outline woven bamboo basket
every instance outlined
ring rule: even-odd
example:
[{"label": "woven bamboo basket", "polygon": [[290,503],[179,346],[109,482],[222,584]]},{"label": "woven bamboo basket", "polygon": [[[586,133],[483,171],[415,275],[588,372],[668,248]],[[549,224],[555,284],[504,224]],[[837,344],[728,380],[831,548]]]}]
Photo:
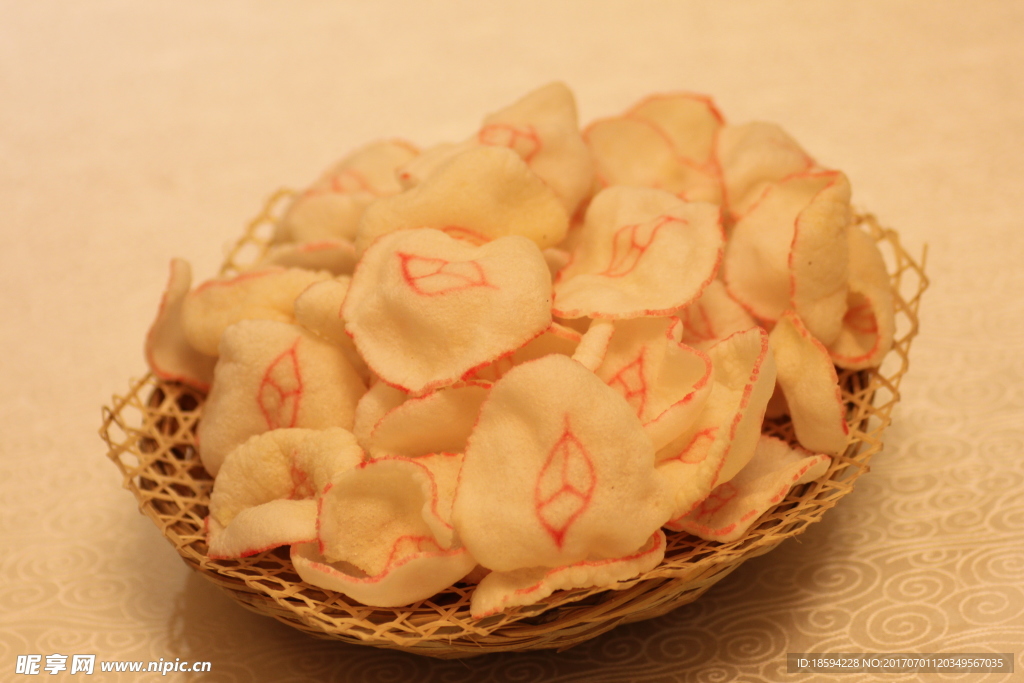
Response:
[{"label": "woven bamboo basket", "polygon": [[[669,532],[664,561],[651,571],[608,588],[561,591],[534,605],[515,608],[477,621],[469,616],[472,587],[458,584],[420,603],[395,609],[370,608],[339,594],[304,583],[294,571],[286,547],[237,560],[213,560],[208,557],[203,523],[213,482],[199,461],[194,433],[202,412],[204,395],[187,387],[148,376],[133,382],[128,391],[104,408],[100,434],[109,447],[108,456],[122,472],[125,487],[136,496],[141,512],[150,518],[187,564],[250,610],[267,615],[314,636],[444,658],[457,658],[502,651],[568,648],[622,624],[656,617],[693,601],[746,560],[772,550],[784,540],[802,532],[847,494],[882,447],[882,437],[899,397],[899,383],[908,368],[910,345],[918,330],[918,306],[928,282],[923,267],[904,251],[894,231],[881,228],[873,217],[862,213],[856,219],[873,234],[889,264],[897,322],[896,344],[881,368],[862,371],[839,372],[852,442],[819,480],[794,488],[784,500],[764,514],[741,539],[726,543],[705,541],[685,533]],[[275,194],[226,258],[222,274],[236,273],[264,253],[276,215],[289,191]],[[795,443],[791,424],[786,419],[766,423],[764,431]]]}]

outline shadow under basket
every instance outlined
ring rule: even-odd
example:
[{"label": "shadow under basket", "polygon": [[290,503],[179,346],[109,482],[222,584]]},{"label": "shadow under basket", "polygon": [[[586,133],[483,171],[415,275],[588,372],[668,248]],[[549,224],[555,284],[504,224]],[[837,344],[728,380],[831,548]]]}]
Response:
[{"label": "shadow under basket", "polygon": [[[685,533],[668,532],[665,559],[653,570],[608,588],[559,591],[535,605],[513,608],[477,621],[470,616],[469,605],[473,587],[457,584],[420,603],[394,609],[367,607],[340,594],[304,583],[293,570],[287,547],[232,561],[208,558],[204,527],[213,480],[203,468],[196,449],[195,434],[205,395],[182,385],[148,376],[132,383],[128,391],[103,409],[102,437],[109,446],[108,456],[123,473],[125,487],[136,496],[141,512],[151,519],[187,564],[252,611],[272,617],[314,636],[444,658],[467,657],[491,652],[568,648],[622,624],[656,617],[695,600],[748,559],[770,551],[787,538],[800,534],[847,494],[882,446],[882,437],[899,397],[898,386],[908,367],[910,345],[917,332],[919,301],[928,284],[923,267],[904,252],[894,231],[881,228],[870,214],[856,218],[875,238],[889,265],[897,321],[895,345],[880,368],[838,373],[850,429],[850,444],[820,479],[794,488],[784,500],[760,517],[742,538],[726,543],[703,540]],[[274,209],[287,194],[276,194],[231,253],[221,272],[238,272],[244,253],[259,254],[266,248],[266,229],[273,221]],[[795,443],[789,421],[766,421],[764,431]]]}]

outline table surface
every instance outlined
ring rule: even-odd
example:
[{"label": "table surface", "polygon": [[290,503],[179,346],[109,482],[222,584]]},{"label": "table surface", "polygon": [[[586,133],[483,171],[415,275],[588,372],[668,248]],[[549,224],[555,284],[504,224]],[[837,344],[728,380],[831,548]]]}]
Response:
[{"label": "table surface", "polygon": [[[194,680],[693,681],[824,680],[785,672],[786,652],[1016,652],[1017,676],[1024,677],[1024,396],[1024,210],[1024,4],[1012,2],[873,0],[865,2],[588,2],[268,3],[15,2],[0,5],[0,533],[0,677],[10,681],[18,654],[95,654],[99,660],[209,660],[213,671]],[[805,534],[742,566],[697,602],[654,620],[625,626],[563,653],[504,654],[447,662],[316,640],[244,610],[184,565],[126,492],[97,435],[101,406],[146,370],[140,349],[174,255],[187,258],[200,278],[212,275],[228,244],[277,186],[302,186],[349,149],[373,139],[398,135],[423,145],[463,138],[485,114],[556,78],[575,89],[583,122],[621,111],[651,91],[687,90],[711,94],[730,121],[777,121],[824,164],[847,172],[856,202],[896,229],[915,257],[926,247],[931,287],[922,303],[921,328],[884,450],[850,495]],[[843,682],[871,680],[868,674],[845,674]],[[1009,679],[994,673],[970,681]]]}]

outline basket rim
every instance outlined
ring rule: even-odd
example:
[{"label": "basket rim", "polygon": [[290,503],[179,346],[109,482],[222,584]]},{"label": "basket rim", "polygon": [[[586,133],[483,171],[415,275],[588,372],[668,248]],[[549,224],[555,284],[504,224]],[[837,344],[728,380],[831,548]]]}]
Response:
[{"label": "basket rim", "polygon": [[[909,348],[918,331],[918,308],[929,283],[925,274],[926,248],[919,263],[906,253],[895,230],[882,228],[872,214],[858,213],[855,218],[887,252],[897,317],[897,339],[881,368],[839,372],[852,437],[848,448],[820,479],[794,488],[739,539],[729,542],[703,541],[682,532],[665,531],[669,541],[665,560],[651,571],[609,587],[559,591],[535,605],[512,608],[477,621],[468,616],[470,588],[457,585],[413,606],[389,609],[367,607],[335,592],[304,584],[291,569],[287,554],[277,550],[238,560],[212,560],[206,556],[204,520],[212,480],[199,463],[193,435],[204,397],[196,390],[146,374],[103,408],[100,434],[108,447],[107,455],[121,471],[124,487],[135,495],[141,513],[150,518],[188,565],[212,581],[244,606],[316,636],[443,657],[469,656],[494,651],[564,647],[598,635],[618,624],[657,616],[696,598],[747,559],[770,551],[785,539],[801,533],[846,495],[882,447],[882,437],[899,397],[899,385],[909,366]],[[221,275],[243,270],[245,252],[259,253],[266,249],[270,237],[265,234],[290,191],[275,192],[225,259]],[[792,429],[784,420],[777,433],[793,443]]]}]

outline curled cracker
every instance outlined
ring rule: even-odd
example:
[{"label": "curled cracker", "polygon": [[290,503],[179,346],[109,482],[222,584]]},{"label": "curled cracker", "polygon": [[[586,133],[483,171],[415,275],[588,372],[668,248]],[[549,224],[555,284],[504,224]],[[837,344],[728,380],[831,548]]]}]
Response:
[{"label": "curled cracker", "polygon": [[714,370],[711,392],[695,422],[672,442],[658,451],[658,470],[669,479],[674,496],[674,518],[685,514],[708,495],[714,487],[731,479],[753,456],[767,404],[775,388],[776,370],[766,331],[759,327],[733,335],[708,350]]},{"label": "curled cracker", "polygon": [[859,369],[877,366],[892,347],[895,333],[895,317],[893,297],[885,262],[874,240],[860,228],[851,225],[848,234],[850,273],[847,308],[839,335],[829,347],[830,354],[837,365],[844,368]]},{"label": "curled cracker", "polygon": [[769,337],[777,367],[777,382],[785,397],[797,439],[803,447],[815,452],[837,456],[845,450],[850,432],[845,417],[845,408],[835,368],[826,349],[808,330],[794,312],[788,310],[776,324]]},{"label": "curled cracker", "polygon": [[318,526],[320,552],[331,562],[348,562],[370,575],[377,575],[387,570],[390,564],[410,550],[441,550],[451,548],[454,540],[452,526],[441,516],[440,497],[436,483],[430,469],[413,459],[388,457],[364,462],[353,469],[340,473],[321,496]]},{"label": "curled cracker", "polygon": [[351,241],[339,239],[327,239],[296,244],[290,243],[271,246],[259,263],[259,267],[272,266],[279,266],[287,268],[298,268],[314,271],[326,271],[334,275],[343,275],[352,273],[356,262],[355,248]]},{"label": "curled cracker", "polygon": [[761,436],[753,458],[732,480],[716,487],[709,497],[687,514],[668,523],[666,528],[690,533],[707,540],[726,542],[740,539],[763,513],[784,499],[792,487],[816,479],[826,472],[832,461],[827,455],[817,455],[799,448],[793,449],[785,442],[774,437]]},{"label": "curled cracker", "polygon": [[178,381],[204,392],[209,390],[213,375],[216,358],[200,352],[190,345],[183,330],[181,319],[182,304],[191,286],[191,265],[182,259],[172,259],[170,266],[170,275],[157,315],[147,334],[145,344],[145,354],[148,365],[156,376],[167,381]]},{"label": "curled cracker", "polygon": [[574,357],[583,335],[569,327],[553,322],[550,327],[521,347],[479,368],[472,370],[466,379],[490,382],[496,381],[514,366],[554,353]]},{"label": "curled cracker", "polygon": [[595,371],[599,377],[622,394],[636,411],[656,450],[668,444],[693,423],[711,391],[712,365],[710,358],[701,352],[679,343],[673,336],[680,323],[674,318],[640,318],[613,322],[615,330],[600,365]]},{"label": "curled cracker", "polygon": [[363,453],[349,432],[339,428],[322,430],[280,429],[253,437],[231,452],[218,473],[210,498],[209,516],[207,522],[210,556],[223,558],[248,556],[273,547],[315,540],[317,511],[315,497],[337,474],[357,466],[363,459]]},{"label": "curled cracker", "polygon": [[466,441],[475,423],[481,406],[487,395],[489,384],[481,382],[467,382],[443,388],[420,397],[410,398],[386,413],[375,425],[368,439],[367,448],[373,458],[389,455],[413,457],[445,452],[459,453],[465,450]]},{"label": "curled cracker", "polygon": [[[835,235],[841,235],[849,219],[848,206],[849,186],[842,174],[828,171],[796,175],[767,186],[759,200],[734,226],[725,251],[723,274],[728,293],[754,316],[764,321],[774,322],[786,310],[792,308],[794,291],[805,310],[821,306],[819,327],[829,331],[843,315],[834,308],[839,296],[834,286],[845,278],[846,248],[836,241]],[[819,274],[821,267],[837,268],[839,276]]]},{"label": "curled cracker", "polygon": [[301,427],[319,429],[333,427],[352,428],[356,403],[367,389],[340,349],[295,325],[267,320],[246,320],[231,326],[224,332],[221,356],[216,367],[214,383],[205,403],[198,431],[200,457],[206,470],[215,476],[229,453],[255,435],[281,428]]},{"label": "curled cracker", "polygon": [[492,572],[483,577],[474,591],[470,608],[472,617],[479,619],[512,607],[533,604],[541,601],[556,591],[576,588],[609,587],[618,582],[627,580],[656,567],[664,557],[666,542],[665,533],[658,529],[639,550],[623,557],[600,560],[586,560],[569,565],[555,568],[528,568],[506,572]]},{"label": "curled cracker", "polygon": [[370,384],[371,374],[365,362],[360,355],[351,338],[345,331],[345,322],[342,312],[342,306],[352,280],[347,276],[340,276],[333,279],[316,282],[303,291],[294,301],[294,317],[299,325],[338,346],[360,376],[365,384]]},{"label": "curled cracker", "polygon": [[418,185],[454,156],[480,145],[505,147],[515,152],[554,193],[562,203],[567,215],[573,214],[592,189],[593,164],[590,153],[579,131],[576,105],[572,92],[562,83],[555,82],[533,91],[511,105],[486,117],[476,134],[461,143],[438,145],[400,169],[400,177],[407,188]]},{"label": "curled cracker", "polygon": [[316,540],[317,503],[313,500],[300,500],[278,499],[242,510],[228,526],[223,526],[214,517],[207,517],[206,522],[208,551],[207,556],[212,559],[229,559],[247,557],[281,546],[312,542]]},{"label": "curled cracker", "polygon": [[429,547],[421,549],[410,544],[409,550],[397,550],[383,571],[375,575],[369,575],[346,563],[329,563],[317,550],[316,543],[292,545],[291,560],[300,578],[307,583],[342,593],[366,605],[377,607],[397,607],[412,604],[428,598],[450,586],[471,572],[477,564],[464,547],[438,551]]},{"label": "curled cracker", "polygon": [[706,350],[715,344],[737,332],[745,331],[758,325],[744,308],[729,295],[725,286],[721,280],[715,279],[710,283],[697,300],[679,310],[677,314],[684,323],[682,342],[698,350]]}]

